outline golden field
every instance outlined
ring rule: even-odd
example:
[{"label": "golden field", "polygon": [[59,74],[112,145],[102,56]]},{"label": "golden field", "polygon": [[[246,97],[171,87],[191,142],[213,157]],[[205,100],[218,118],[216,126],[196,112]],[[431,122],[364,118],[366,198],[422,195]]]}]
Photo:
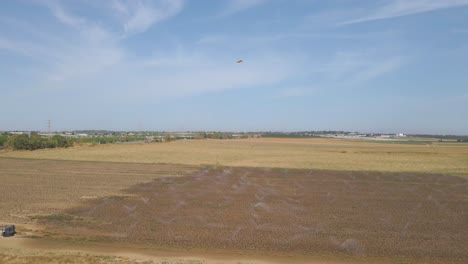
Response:
[{"label": "golden field", "polygon": [[30,151],[6,151],[0,152],[0,157],[85,161],[128,162],[135,163],[158,163],[196,165],[209,165],[292,168],[330,170],[373,171],[442,173],[447,174],[468,175],[468,146],[461,144],[434,144],[428,145],[406,144],[395,144],[371,142],[362,142],[331,139],[288,139],[261,138],[257,139],[223,140],[182,140],[166,143],[151,143],[100,145],[94,146],[84,145],[66,149],[53,149]]},{"label": "golden field", "polygon": [[117,195],[121,194],[121,190],[133,185],[154,180],[159,177],[178,176],[192,173],[196,169],[185,166],[180,166],[145,164],[124,164],[88,162],[41,160],[31,160],[0,158],[0,206],[0,219],[0,223],[31,223],[31,217],[56,213],[84,201],[100,197]]}]

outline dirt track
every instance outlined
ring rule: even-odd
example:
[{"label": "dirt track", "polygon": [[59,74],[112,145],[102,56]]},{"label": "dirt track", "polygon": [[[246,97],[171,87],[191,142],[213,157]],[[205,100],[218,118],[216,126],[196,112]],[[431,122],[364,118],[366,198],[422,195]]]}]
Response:
[{"label": "dirt track", "polygon": [[53,236],[64,237],[81,237],[88,240],[111,241],[178,248],[204,248],[281,253],[297,255],[324,255],[391,258],[416,260],[435,263],[462,262],[468,261],[468,196],[468,180],[445,175],[317,171],[226,168],[227,169],[202,170],[189,176],[159,178],[149,183],[138,184],[127,191],[130,196],[108,197],[87,202],[82,206],[67,211],[68,214],[47,218],[43,222],[59,231]]},{"label": "dirt track", "polygon": [[129,264],[215,264],[223,263],[228,264],[274,264],[285,263],[308,264],[328,264],[363,263],[349,260],[345,261],[339,258],[333,257],[325,258],[321,256],[315,257],[305,257],[277,256],[253,254],[246,254],[242,252],[203,250],[205,251],[185,250],[157,249],[126,244],[105,243],[101,244],[91,243],[85,244],[78,244],[61,240],[56,241],[50,240],[21,238],[7,239],[0,238],[0,263],[24,264],[25,263],[43,264],[56,263],[68,263],[81,264],[85,263],[104,264],[116,263]]}]

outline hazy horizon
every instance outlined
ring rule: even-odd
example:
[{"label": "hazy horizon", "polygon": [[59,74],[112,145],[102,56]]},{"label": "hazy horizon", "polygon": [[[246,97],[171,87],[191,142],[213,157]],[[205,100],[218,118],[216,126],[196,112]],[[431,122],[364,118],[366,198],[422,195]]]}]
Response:
[{"label": "hazy horizon", "polygon": [[[129,132],[135,132],[142,133],[146,132],[163,133],[207,133],[211,132],[228,133],[285,133],[320,132],[337,132],[352,133],[369,134],[396,135],[400,134],[409,135],[423,135],[446,136],[468,136],[468,134],[440,134],[418,133],[403,133],[400,131],[387,132],[375,131],[363,131],[341,130],[296,130],[275,130],[277,131],[269,130],[254,130],[250,131],[238,130],[136,130],[132,129],[128,130],[119,130],[97,129],[75,129],[73,130],[50,130],[51,133],[71,132],[84,131],[104,131],[120,133]],[[48,133],[48,130],[24,130],[12,129],[10,130],[0,130],[0,132],[31,132]]]},{"label": "hazy horizon", "polygon": [[0,10],[0,131],[15,130],[48,131],[47,119],[52,120],[52,130],[189,131],[317,131],[321,130],[354,131],[365,133],[384,133],[468,135],[468,127],[468,0],[448,0],[314,1],[255,0],[195,1],[182,0],[130,1],[75,1],[41,0],[37,1],[4,1]]}]

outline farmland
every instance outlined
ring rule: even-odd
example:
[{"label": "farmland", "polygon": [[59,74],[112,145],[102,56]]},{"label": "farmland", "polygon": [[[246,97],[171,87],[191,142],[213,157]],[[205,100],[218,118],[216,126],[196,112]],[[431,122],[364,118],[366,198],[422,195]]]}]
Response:
[{"label": "farmland", "polygon": [[29,223],[31,216],[45,215],[59,212],[84,200],[89,199],[119,194],[120,190],[139,183],[148,182],[158,177],[176,176],[191,172],[194,168],[179,166],[140,164],[106,164],[91,162],[80,162],[32,160],[6,159],[0,158],[0,198],[0,209],[0,222]]},{"label": "farmland", "polygon": [[360,142],[330,139],[289,139],[261,138],[259,139],[225,140],[183,140],[167,143],[102,145],[92,146],[85,145],[66,149],[55,149],[31,151],[6,151],[0,152],[0,157],[7,157],[62,160],[119,162],[197,165],[213,165],[255,167],[267,167],[359,171],[418,172],[455,174],[468,176],[468,146],[464,144],[438,144],[418,145]]},{"label": "farmland", "polygon": [[[68,149],[0,152],[0,223],[15,223],[18,227],[18,238],[0,240],[0,260],[16,263],[33,262],[48,263],[51,258],[76,263],[132,263],[136,259],[153,263],[215,263],[220,258],[234,263],[466,263],[468,242],[468,179],[468,148],[462,145],[436,144],[432,145],[384,144],[325,139],[246,139],[242,140],[199,140],[162,143],[95,146],[79,146]],[[127,255],[115,255],[112,251],[123,248],[131,252]],[[71,252],[50,250],[58,247]]]},{"label": "farmland", "polygon": [[190,176],[159,178],[149,183],[139,184],[128,189],[127,196],[108,197],[90,201],[54,217],[44,218],[43,223],[57,231],[59,236],[124,242],[152,246],[182,248],[223,249],[280,253],[296,255],[340,255],[382,257],[398,256],[402,258],[435,262],[449,262],[467,258],[468,234],[466,190],[468,181],[457,177],[425,174],[339,172],[230,168],[202,169]]}]

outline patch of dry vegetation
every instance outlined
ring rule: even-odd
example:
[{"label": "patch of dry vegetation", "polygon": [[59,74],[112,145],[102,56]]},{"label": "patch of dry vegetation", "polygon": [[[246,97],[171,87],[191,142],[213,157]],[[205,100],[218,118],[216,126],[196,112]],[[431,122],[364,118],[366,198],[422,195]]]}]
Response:
[{"label": "patch of dry vegetation", "polygon": [[101,256],[78,254],[43,253],[37,254],[24,254],[24,251],[19,252],[21,253],[16,252],[9,254],[0,253],[0,263],[21,264],[31,263],[40,264],[60,264],[64,263],[75,264],[110,264],[114,263],[129,264],[134,264],[138,263],[145,264],[153,264],[157,262],[148,261],[144,262],[143,261],[131,260],[127,258],[112,256]]},{"label": "patch of dry vegetation", "polygon": [[193,168],[167,165],[139,164],[113,163],[80,162],[72,161],[34,160],[10,159],[0,158],[0,223],[29,223],[32,216],[53,214],[59,212],[84,200],[111,195],[121,194],[120,190],[132,185],[150,181],[157,177],[181,175],[194,170]]},{"label": "patch of dry vegetation", "polygon": [[117,255],[104,252],[77,252],[76,250],[70,251],[63,250],[59,251],[48,250],[26,249],[5,249],[0,247],[0,263],[19,264],[33,263],[36,264],[60,264],[64,263],[71,264],[113,264],[117,263],[122,264],[200,264],[205,262],[201,260],[192,259],[188,260],[173,258],[159,258],[147,256],[141,256],[133,254],[121,253]]},{"label": "patch of dry vegetation", "polygon": [[408,172],[423,172],[468,175],[468,146],[460,145],[445,145],[441,144],[425,145],[397,144],[360,142],[329,139],[281,139],[262,138],[258,139],[226,140],[183,140],[167,143],[139,144],[121,144],[93,146],[79,146],[68,149],[59,149],[28,151],[8,151],[0,152],[0,157],[9,157],[39,159],[94,161],[180,164],[192,165],[215,164],[227,166],[268,167],[297,168],[334,170]]}]

